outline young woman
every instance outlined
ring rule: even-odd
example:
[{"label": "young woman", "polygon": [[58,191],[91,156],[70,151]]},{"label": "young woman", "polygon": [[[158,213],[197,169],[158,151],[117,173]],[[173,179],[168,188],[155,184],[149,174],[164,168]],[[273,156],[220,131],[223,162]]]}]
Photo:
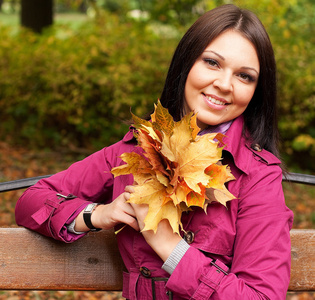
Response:
[{"label": "young woman", "polygon": [[65,242],[73,242],[95,228],[108,229],[125,224],[129,225],[117,235],[118,245],[128,272],[124,274],[123,296],[130,299],[285,299],[290,277],[290,237],[293,215],[285,204],[282,188],[282,174],[277,146],[278,139],[276,113],[276,69],[272,46],[263,26],[252,12],[240,9],[232,5],[225,5],[208,12],[197,20],[182,38],[174,54],[160,101],[177,121],[189,111],[197,112],[197,120],[202,134],[210,132],[223,132],[226,136],[224,140],[223,163],[229,165],[236,180],[227,183],[228,190],[237,198],[228,202],[227,209],[219,203],[208,204],[207,215],[201,208],[194,208],[191,212],[183,214],[182,221],[185,231],[179,235],[173,232],[167,220],[160,222],[156,233],[149,231],[140,232],[147,209],[147,205],[133,205],[126,202],[133,191],[133,175],[113,178],[109,170],[123,163],[119,157],[124,152],[141,152],[135,141],[132,128],[120,142],[104,149],[73,165],[67,170],[40,181],[23,194],[16,205],[16,220],[18,224]]}]

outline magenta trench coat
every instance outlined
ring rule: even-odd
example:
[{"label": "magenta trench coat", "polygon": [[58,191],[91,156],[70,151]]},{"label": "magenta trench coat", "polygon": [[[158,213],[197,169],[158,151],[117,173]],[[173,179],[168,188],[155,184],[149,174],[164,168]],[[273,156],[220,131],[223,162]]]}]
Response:
[{"label": "magenta trench coat", "polygon": [[[280,161],[266,150],[258,151],[249,147],[242,136],[243,118],[238,116],[227,132],[225,139],[224,164],[229,164],[236,179],[228,183],[228,188],[237,198],[227,203],[227,208],[217,203],[213,203],[208,206],[207,215],[200,207],[182,216],[183,227],[188,234],[190,246],[171,275],[162,269],[163,261],[159,258],[145,241],[142,234],[129,227],[124,228],[117,236],[119,248],[128,272],[124,274],[123,296],[129,299],[152,299],[152,285],[155,290],[155,299],[205,299],[272,299],[276,300],[285,299],[290,277],[290,231],[294,214],[286,207],[282,189],[282,172],[279,166]],[[104,203],[110,202],[123,192],[126,185],[133,183],[133,176],[121,176],[114,179],[110,172],[111,168],[123,163],[118,156],[125,152],[141,152],[130,130],[120,142],[104,149],[71,166],[66,170],[41,181],[28,189],[18,201],[16,208],[16,223],[64,242],[72,242],[83,236],[68,232],[66,227],[90,201]],[[57,196],[57,192],[64,195],[73,194],[78,198],[68,200]],[[156,277],[170,277],[161,281],[154,281]],[[218,267],[211,264],[214,259]]]}]

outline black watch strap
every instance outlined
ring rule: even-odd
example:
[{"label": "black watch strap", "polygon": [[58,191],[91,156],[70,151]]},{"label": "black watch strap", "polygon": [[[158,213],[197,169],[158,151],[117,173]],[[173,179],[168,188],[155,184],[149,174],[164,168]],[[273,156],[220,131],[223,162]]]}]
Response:
[{"label": "black watch strap", "polygon": [[98,231],[102,229],[96,228],[94,227],[91,221],[91,216],[95,208],[98,204],[99,203],[92,203],[87,205],[83,212],[83,218],[86,225],[91,231]]}]

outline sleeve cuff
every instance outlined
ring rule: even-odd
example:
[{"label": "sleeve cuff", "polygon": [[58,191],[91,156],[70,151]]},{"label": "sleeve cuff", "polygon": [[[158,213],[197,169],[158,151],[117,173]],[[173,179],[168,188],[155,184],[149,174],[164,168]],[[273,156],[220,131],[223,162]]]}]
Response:
[{"label": "sleeve cuff", "polygon": [[186,241],[182,239],[177,245],[171,254],[164,263],[162,267],[162,269],[169,273],[171,275],[175,269],[177,265],[182,258],[185,254],[187,250],[188,250],[190,246],[186,243]]},{"label": "sleeve cuff", "polygon": [[86,233],[87,232],[80,232],[75,230],[74,227],[75,229],[75,223],[76,225],[75,219],[68,225],[66,225],[68,231],[70,232],[78,235]]}]

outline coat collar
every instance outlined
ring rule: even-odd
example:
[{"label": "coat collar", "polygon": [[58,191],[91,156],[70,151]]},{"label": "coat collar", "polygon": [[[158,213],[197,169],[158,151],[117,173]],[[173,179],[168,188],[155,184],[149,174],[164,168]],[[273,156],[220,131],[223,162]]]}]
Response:
[{"label": "coat collar", "polygon": [[123,142],[129,142],[135,140],[136,140],[134,136],[135,129],[132,125],[131,127],[130,125],[129,130],[125,135],[123,138]]},{"label": "coat collar", "polygon": [[279,164],[282,162],[271,153],[265,150],[266,149],[261,149],[259,145],[255,145],[257,146],[252,148],[251,141],[245,138],[243,134],[244,120],[243,114],[235,119],[229,129],[226,133],[223,141],[225,144],[224,150],[230,152],[234,159],[235,164],[243,173],[249,174],[250,170],[250,166],[253,156],[266,165]]}]

